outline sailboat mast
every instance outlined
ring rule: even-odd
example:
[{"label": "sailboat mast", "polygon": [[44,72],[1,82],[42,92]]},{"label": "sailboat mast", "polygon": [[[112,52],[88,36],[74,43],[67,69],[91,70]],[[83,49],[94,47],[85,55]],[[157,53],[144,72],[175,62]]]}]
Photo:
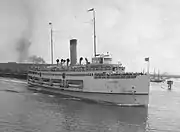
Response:
[{"label": "sailboat mast", "polygon": [[154,70],[154,79],[156,75],[155,74],[155,67]]}]

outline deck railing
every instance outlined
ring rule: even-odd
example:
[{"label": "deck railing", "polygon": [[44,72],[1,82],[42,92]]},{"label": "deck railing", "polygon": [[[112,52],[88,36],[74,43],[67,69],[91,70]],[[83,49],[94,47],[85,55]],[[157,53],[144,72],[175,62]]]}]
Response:
[{"label": "deck railing", "polygon": [[109,79],[107,78],[112,79],[121,79],[119,78],[124,79],[132,79],[138,77],[136,76],[145,75],[142,73],[130,73],[116,74],[101,73],[95,73],[94,76],[95,79]]},{"label": "deck railing", "polygon": [[42,67],[40,68],[29,68],[29,70],[36,71],[45,71],[58,72],[56,71],[61,72],[69,72],[67,71],[73,72],[71,71],[75,72],[79,72],[92,71],[109,71],[113,69],[108,67],[109,68],[93,68],[85,67],[71,68],[50,68],[52,69],[48,68],[44,68]]}]

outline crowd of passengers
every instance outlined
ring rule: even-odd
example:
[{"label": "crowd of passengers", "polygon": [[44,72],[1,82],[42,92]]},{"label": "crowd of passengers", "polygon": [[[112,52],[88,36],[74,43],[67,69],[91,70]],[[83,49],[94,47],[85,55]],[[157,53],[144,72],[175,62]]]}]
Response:
[{"label": "crowd of passengers", "polygon": [[[106,67],[71,67],[67,68],[66,66],[66,68],[60,67],[62,68],[52,67],[54,68],[40,67],[42,68],[38,67],[33,67],[29,68],[30,70],[41,71],[39,70],[48,71],[81,71],[79,72],[86,71],[104,71],[105,69],[105,71],[109,70],[110,72],[110,70],[115,71],[118,71],[114,69],[116,68],[114,67],[113,68],[109,66],[104,66]],[[118,68],[120,69],[119,70],[123,71],[126,69],[124,67],[120,67],[122,68],[116,67]]]},{"label": "crowd of passengers", "polygon": [[52,68],[40,67],[42,68],[36,67],[32,67],[29,69],[39,71],[39,70],[50,71],[70,71],[68,70],[73,71],[84,71],[88,70],[89,71],[104,70],[110,70],[113,68],[109,67],[104,67],[100,68],[102,67],[97,68],[85,67],[71,67],[65,68],[67,67],[55,68],[57,67]]},{"label": "crowd of passengers", "polygon": [[[137,73],[130,72],[126,72],[124,73],[112,73],[110,74],[116,76],[120,75],[133,76],[144,75],[147,73],[143,73],[141,72],[142,73],[138,73],[136,72]],[[30,69],[37,71],[44,70],[50,71],[49,70],[53,71],[51,70],[56,71],[61,70],[63,69],[56,69],[52,70],[54,69],[48,69],[43,67],[39,68],[41,67],[31,67]],[[95,75],[100,76],[102,76],[106,74],[104,73],[95,73]],[[76,70],[78,71],[83,69],[81,69],[77,70],[75,67],[74,69],[70,69],[72,70]],[[104,68],[102,69],[106,69],[108,68]],[[93,70],[95,69],[91,69],[91,71]],[[108,72],[107,76],[109,74]]]},{"label": "crowd of passengers", "polygon": [[101,77],[106,76],[108,77],[109,76],[115,76],[128,77],[135,77],[141,75],[145,75],[142,73],[136,73],[128,72],[130,73],[126,72],[127,73],[95,73],[95,76],[99,77],[97,76]]},{"label": "crowd of passengers", "polygon": [[113,79],[118,78],[127,78],[125,79],[130,78],[135,78],[139,75],[138,74],[134,75],[136,74],[133,75],[123,74],[116,75],[112,74],[110,75],[95,75],[94,78],[97,79],[110,78],[115,78]]}]

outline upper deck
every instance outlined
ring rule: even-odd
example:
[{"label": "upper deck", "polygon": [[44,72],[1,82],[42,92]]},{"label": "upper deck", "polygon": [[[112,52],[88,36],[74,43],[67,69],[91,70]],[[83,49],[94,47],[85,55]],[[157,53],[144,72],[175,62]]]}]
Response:
[{"label": "upper deck", "polygon": [[121,73],[125,72],[125,67],[122,66],[122,64],[112,64],[112,58],[110,54],[108,53],[106,54],[99,54],[92,58],[92,62],[90,64],[86,59],[86,64],[81,64],[81,63],[73,65],[64,64],[60,64],[49,66],[40,66],[42,67],[37,66],[33,66],[29,68],[29,70],[42,71],[66,72],[98,72],[110,72]]},{"label": "upper deck", "polygon": [[63,66],[59,65],[55,66],[40,66],[42,67],[37,66],[33,66],[29,68],[29,70],[38,71],[44,71],[59,72],[83,72],[104,71],[110,72],[110,71],[119,73],[124,72],[125,72],[125,67],[123,67],[118,64],[88,64],[86,65],[81,65],[67,66]]}]

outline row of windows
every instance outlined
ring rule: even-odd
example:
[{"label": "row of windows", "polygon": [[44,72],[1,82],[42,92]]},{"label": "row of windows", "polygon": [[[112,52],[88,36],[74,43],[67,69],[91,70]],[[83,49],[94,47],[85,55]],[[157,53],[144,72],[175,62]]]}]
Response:
[{"label": "row of windows", "polygon": [[[55,79],[49,80],[51,79],[39,78],[30,76],[29,75],[28,80],[34,82],[41,84],[47,84],[51,86],[55,85],[54,83],[60,83],[59,84],[59,86],[65,88],[71,87],[72,88],[83,88],[83,80],[69,80]],[[78,85],[79,86],[74,86],[74,85]],[[56,85],[57,86],[57,84]]]},{"label": "row of windows", "polygon": [[66,82],[76,84],[83,83],[83,80],[76,80],[72,79],[74,80],[68,79],[55,79],[45,78],[41,78],[30,76],[28,76],[28,79],[37,80],[47,81],[50,82],[50,81],[52,82],[56,82],[59,83],[64,81],[62,80],[68,81]]},{"label": "row of windows", "polygon": [[94,76],[94,79],[129,79],[136,78],[136,76],[134,75],[132,76],[126,75],[122,76],[124,75],[118,76],[111,76],[113,75],[107,76],[109,75],[105,76],[96,76],[98,75]]}]

